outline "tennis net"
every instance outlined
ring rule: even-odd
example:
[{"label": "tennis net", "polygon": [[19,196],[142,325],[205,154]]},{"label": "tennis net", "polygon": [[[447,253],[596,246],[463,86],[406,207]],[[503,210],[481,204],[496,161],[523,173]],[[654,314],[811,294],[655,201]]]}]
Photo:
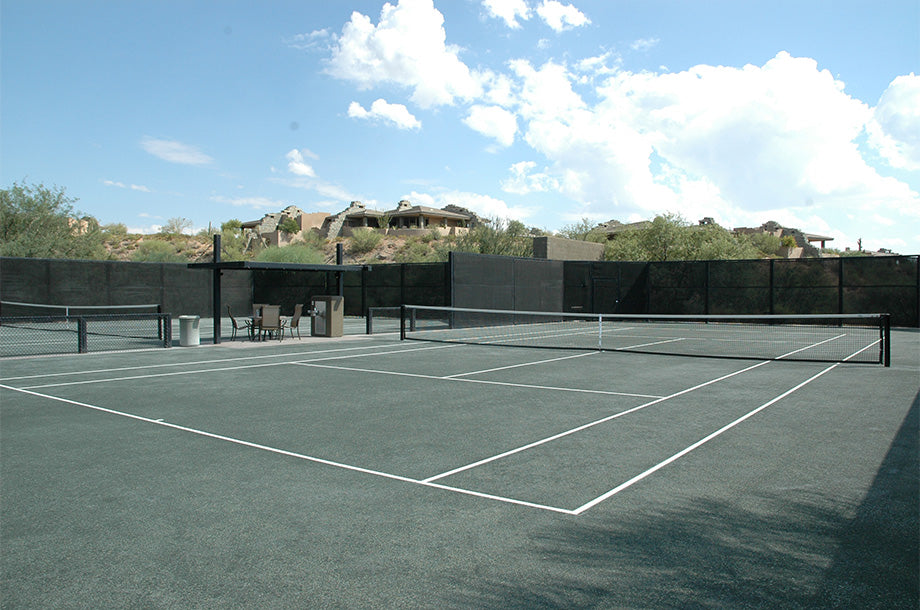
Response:
[{"label": "tennis net", "polygon": [[[21,309],[18,316],[6,314],[17,309],[4,302],[0,322],[0,357],[77,353],[138,349],[161,346],[170,347],[172,343],[171,314],[149,313],[149,308],[160,309],[155,305],[133,306],[37,306],[33,304],[14,304],[18,307],[26,307],[28,311],[55,311],[59,308],[67,313],[49,313],[45,315],[24,315]],[[111,313],[76,313],[82,311],[102,312],[107,311]],[[143,309],[148,309],[148,313],[138,312]]]},{"label": "tennis net", "polygon": [[405,340],[422,340],[458,343],[649,353],[705,357],[826,362],[856,362],[890,365],[890,323],[888,314],[803,315],[754,316],[750,315],[654,315],[586,314],[492,310],[407,305],[402,308],[400,337]]}]

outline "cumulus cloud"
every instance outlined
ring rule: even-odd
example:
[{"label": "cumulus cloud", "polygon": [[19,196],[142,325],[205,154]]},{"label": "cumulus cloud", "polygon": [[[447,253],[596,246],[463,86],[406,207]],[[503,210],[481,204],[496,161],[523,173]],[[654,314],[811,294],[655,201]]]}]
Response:
[{"label": "cumulus cloud", "polygon": [[590,20],[579,10],[571,4],[563,4],[556,0],[543,0],[541,4],[537,7],[536,11],[540,18],[552,29],[557,32],[561,32],[590,24]]},{"label": "cumulus cloud", "polygon": [[145,137],[141,142],[141,147],[147,152],[163,160],[174,163],[190,165],[207,165],[213,162],[213,159],[193,146],[174,140],[168,140]]},{"label": "cumulus cloud", "polygon": [[468,127],[488,137],[493,138],[500,144],[507,147],[513,144],[518,128],[515,114],[498,106],[473,105],[468,115],[463,121]]},{"label": "cumulus cloud", "polygon": [[316,176],[315,170],[308,164],[304,161],[304,151],[293,149],[287,153],[286,158],[288,161],[288,170],[297,176],[312,177]]},{"label": "cumulus cloud", "polygon": [[451,204],[460,206],[471,210],[481,217],[487,219],[512,220],[524,220],[533,214],[533,210],[522,206],[513,206],[501,199],[486,195],[454,190],[431,193],[420,193],[414,191],[404,198],[416,205],[421,205],[430,207],[441,208]]},{"label": "cumulus cloud", "polygon": [[334,77],[354,82],[364,90],[379,84],[393,83],[412,89],[411,100],[423,108],[453,104],[457,98],[468,100],[481,96],[482,86],[478,77],[459,59],[459,47],[447,44],[443,16],[434,6],[432,0],[400,0],[398,5],[384,4],[378,24],[374,25],[370,18],[355,11],[335,43],[326,71]]},{"label": "cumulus cloud", "polygon": [[920,78],[912,73],[894,79],[883,94],[873,112],[873,116],[867,127],[870,143],[887,161],[892,167],[910,170],[920,170]]},{"label": "cumulus cloud", "polygon": [[[781,53],[761,67],[747,66],[740,68],[700,66],[675,74],[617,72],[594,90],[600,101],[590,107],[571,87],[574,77],[564,66],[549,63],[537,70],[524,61],[512,65],[520,81],[520,107],[526,142],[552,162],[548,171],[564,195],[614,213],[623,208],[653,211],[709,207],[729,212],[733,209],[762,210],[787,207],[820,205],[871,206],[886,200],[892,205],[917,200],[904,184],[881,176],[864,161],[855,142],[871,113],[866,105],[844,94],[843,85],[813,61]],[[521,177],[509,179],[508,185],[520,189]]]},{"label": "cumulus cloud", "polygon": [[531,15],[531,10],[524,0],[483,0],[482,5],[491,17],[502,19],[510,29],[518,29],[522,26],[516,19],[528,20]]},{"label": "cumulus cloud", "polygon": [[378,120],[395,126],[400,129],[419,129],[421,124],[414,115],[410,113],[405,105],[399,104],[391,104],[382,99],[378,99],[372,103],[370,110],[367,110],[357,102],[352,102],[348,109],[348,116],[354,118],[368,120]]},{"label": "cumulus cloud", "polygon": [[532,161],[524,161],[513,164],[509,169],[510,177],[501,183],[502,190],[509,193],[520,195],[525,195],[536,192],[556,191],[560,189],[560,184],[558,180],[545,172],[538,172],[532,171],[537,167],[537,163]]}]

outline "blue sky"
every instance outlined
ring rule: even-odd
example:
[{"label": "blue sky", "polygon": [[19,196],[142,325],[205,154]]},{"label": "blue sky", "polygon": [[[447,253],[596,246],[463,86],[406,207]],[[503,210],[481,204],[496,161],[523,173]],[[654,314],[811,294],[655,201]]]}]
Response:
[{"label": "blue sky", "polygon": [[354,199],[383,211],[402,199],[435,207],[456,203],[491,218],[517,220],[551,231],[582,220],[630,222],[676,212],[692,223],[708,215],[725,227],[757,226],[769,220],[834,238],[831,246],[920,252],[920,2],[911,1],[465,0],[286,1],[182,0],[136,1],[2,0],[2,69],[0,73],[0,169],[3,187],[19,182],[63,186],[81,211],[137,231],[152,231],[169,218],[186,217],[199,229],[234,218],[250,220],[293,204],[309,212],[338,212]]}]

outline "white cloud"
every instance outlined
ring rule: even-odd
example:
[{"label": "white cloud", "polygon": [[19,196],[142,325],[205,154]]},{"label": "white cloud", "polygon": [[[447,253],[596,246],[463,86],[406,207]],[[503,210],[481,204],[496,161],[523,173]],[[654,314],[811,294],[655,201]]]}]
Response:
[{"label": "white cloud", "polygon": [[491,17],[502,19],[510,29],[518,29],[522,26],[516,19],[528,20],[531,15],[531,10],[524,0],[483,0],[482,3]]},{"label": "white cloud", "polygon": [[387,3],[382,8],[379,22],[375,27],[368,16],[354,12],[338,38],[327,66],[326,71],[334,77],[354,82],[363,90],[382,83],[393,83],[413,89],[411,100],[423,108],[453,104],[456,98],[470,100],[482,95],[482,86],[479,80],[459,58],[460,48],[446,44],[443,15],[434,7],[432,0],[400,0],[397,6]]},{"label": "white cloud", "polygon": [[564,31],[590,24],[590,20],[579,10],[571,4],[564,5],[560,2],[556,0],[543,0],[536,10],[537,13],[549,27],[558,33]]},{"label": "white cloud", "polygon": [[307,177],[315,177],[316,174],[314,169],[304,161],[304,156],[302,151],[294,149],[287,153],[286,158],[288,161],[288,170],[295,175]]},{"label": "white cloud", "polygon": [[354,118],[368,120],[379,120],[393,125],[401,129],[419,129],[421,124],[414,115],[409,112],[405,105],[399,104],[391,104],[382,99],[377,99],[372,104],[370,110],[366,110],[357,102],[352,102],[349,107],[348,112],[348,116]]},{"label": "white cloud", "polygon": [[420,193],[415,191],[404,197],[415,205],[421,205],[430,207],[441,208],[451,204],[460,206],[471,210],[486,219],[517,220],[524,220],[533,214],[534,210],[521,206],[512,206],[500,199],[487,195],[453,190],[433,193]]},{"label": "white cloud", "polygon": [[498,106],[473,105],[470,109],[469,115],[463,121],[467,126],[485,136],[493,138],[500,144],[507,147],[513,144],[518,128],[515,114]]},{"label": "white cloud", "polygon": [[658,38],[645,38],[643,39],[639,39],[634,41],[630,44],[630,48],[634,51],[640,51],[642,52],[647,51],[656,46],[657,46],[660,41]]},{"label": "white cloud", "polygon": [[325,29],[312,31],[308,34],[298,34],[285,41],[289,46],[301,50],[325,50],[328,46],[332,37],[331,33]]},{"label": "white cloud", "polygon": [[147,152],[163,160],[174,163],[193,165],[207,165],[213,162],[212,158],[194,147],[175,140],[168,140],[145,137],[141,142],[142,148]]},{"label": "white cloud", "polygon": [[600,100],[590,105],[571,86],[579,76],[561,64],[548,63],[537,70],[524,60],[510,63],[517,80],[517,108],[525,141],[548,160],[548,167],[538,172],[535,165],[515,165],[502,187],[508,192],[523,194],[552,188],[583,206],[579,214],[621,219],[636,214],[646,217],[667,211],[681,211],[692,221],[710,215],[729,226],[760,225],[772,210],[808,211],[807,218],[831,219],[847,209],[859,217],[880,210],[883,215],[902,214],[904,209],[920,209],[920,196],[904,183],[878,174],[862,157],[856,143],[872,113],[867,106],[844,93],[844,85],[810,59],[780,54],[763,66],[727,67],[700,66],[675,74],[616,72],[591,92]]},{"label": "white cloud", "polygon": [[887,161],[892,167],[916,171],[920,169],[920,77],[912,73],[895,78],[883,94],[873,112],[873,117],[867,127],[870,143]]},{"label": "white cloud", "polygon": [[149,193],[153,191],[146,186],[133,184],[128,185],[124,183],[118,181],[106,180],[102,180],[102,183],[107,186],[133,190],[136,191]]},{"label": "white cloud", "polygon": [[223,203],[238,207],[246,207],[261,210],[277,211],[287,207],[290,203],[263,197],[237,197],[231,198],[220,196],[212,196],[209,200],[219,203]]},{"label": "white cloud", "polygon": [[509,169],[510,177],[501,183],[502,191],[520,195],[524,195],[536,192],[557,191],[561,188],[559,181],[545,172],[533,172],[537,165],[534,161],[523,161],[512,165]]}]

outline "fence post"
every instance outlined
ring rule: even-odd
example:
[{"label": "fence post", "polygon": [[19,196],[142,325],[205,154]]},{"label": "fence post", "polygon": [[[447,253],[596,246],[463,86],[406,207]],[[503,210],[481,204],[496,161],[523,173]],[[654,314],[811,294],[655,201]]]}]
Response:
[{"label": "fence post", "polygon": [[769,284],[768,288],[769,294],[769,314],[772,315],[775,313],[775,287],[774,283],[775,265],[775,259],[769,259]]},{"label": "fence post", "polygon": [[838,257],[838,313],[840,314],[844,313],[844,268],[843,257]]},{"label": "fence post", "polygon": [[213,271],[212,299],[213,319],[213,341],[215,345],[221,343],[221,314],[220,310],[221,306],[221,269],[217,266],[221,261],[221,235],[217,233],[213,235],[213,260],[215,267]]},{"label": "fence post", "polygon": [[78,353],[88,353],[88,340],[87,323],[85,319],[81,317],[77,318],[78,334]]}]

